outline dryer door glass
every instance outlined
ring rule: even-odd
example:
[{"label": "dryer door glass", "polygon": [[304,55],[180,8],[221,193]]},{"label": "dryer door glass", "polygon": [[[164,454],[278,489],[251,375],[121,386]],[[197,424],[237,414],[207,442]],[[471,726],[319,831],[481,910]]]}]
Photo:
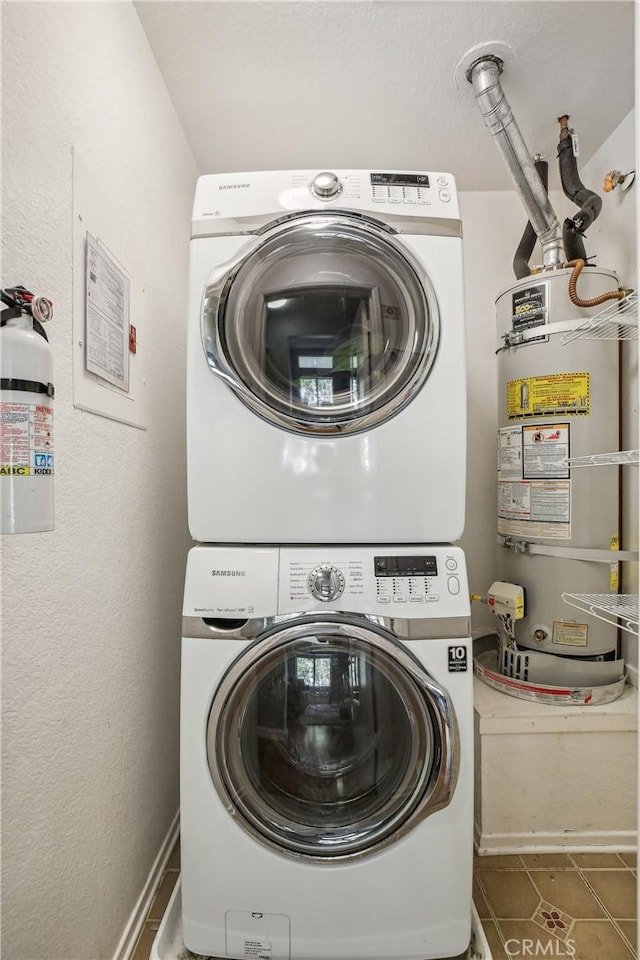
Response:
[{"label": "dryer door glass", "polygon": [[262,416],[283,427],[305,433],[354,432],[379,423],[398,412],[428,375],[438,344],[438,313],[436,299],[424,268],[418,265],[407,247],[379,227],[343,214],[331,217],[307,215],[275,228],[224,278],[207,289],[203,314],[205,345],[213,372],[219,372],[221,364],[239,387],[239,395]]},{"label": "dryer door glass", "polygon": [[213,780],[226,805],[239,815],[239,821],[259,839],[292,855],[324,858],[364,854],[395,838],[422,817],[447,803],[455,783],[456,756],[455,725],[447,708],[447,695],[436,687],[420,666],[399,644],[370,630],[334,624],[316,624],[282,630],[268,642],[259,641],[234,664],[214,700],[208,726],[208,758]]}]

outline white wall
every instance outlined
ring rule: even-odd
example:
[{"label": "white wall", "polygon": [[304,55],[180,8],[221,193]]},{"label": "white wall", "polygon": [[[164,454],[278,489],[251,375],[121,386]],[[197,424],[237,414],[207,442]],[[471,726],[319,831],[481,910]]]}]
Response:
[{"label": "white wall", "polygon": [[[604,194],[602,213],[589,232],[587,253],[596,252],[598,265],[615,270],[622,286],[637,289],[637,193],[640,177],[624,193],[619,186],[609,194]],[[636,147],[635,111],[631,111],[580,172],[584,184],[601,191],[605,174],[614,169],[626,173],[637,167]],[[638,449],[638,342],[622,342],[621,367],[621,417],[623,449]],[[625,549],[638,551],[638,467],[624,467],[622,471],[622,544]],[[623,632],[623,653],[634,674],[637,684],[638,650],[637,638]],[[623,564],[621,585],[624,593],[638,593],[638,564]]]},{"label": "white wall", "polygon": [[[51,533],[3,538],[3,842],[2,847],[3,955],[12,960],[94,960],[111,956],[178,806],[178,691],[181,594],[187,545],[184,446],[184,338],[188,237],[195,163],[131,3],[3,3],[3,285],[22,284],[54,299],[55,318],[49,329],[55,357],[56,530]],[[72,400],[71,341],[72,276],[72,145],[138,236],[154,321],[144,343],[150,413],[147,433],[73,408]]]},{"label": "white wall", "polygon": [[[467,339],[468,415],[467,504],[465,532],[461,542],[466,554],[471,592],[484,595],[497,576],[496,508],[497,498],[496,457],[497,403],[496,324],[495,300],[499,292],[513,282],[512,259],[527,219],[517,194],[513,192],[461,192],[460,200],[463,229]],[[495,618],[484,605],[473,603],[472,608],[472,630],[475,637],[495,631]]]}]

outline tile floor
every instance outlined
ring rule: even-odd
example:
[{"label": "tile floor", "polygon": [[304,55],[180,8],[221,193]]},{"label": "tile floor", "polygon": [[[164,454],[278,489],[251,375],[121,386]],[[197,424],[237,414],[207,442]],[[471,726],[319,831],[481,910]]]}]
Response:
[{"label": "tile floor", "polygon": [[[476,857],[474,861],[474,900],[495,960],[512,960],[529,957],[575,960],[635,960],[637,956],[636,854],[548,854]],[[135,949],[132,960],[148,960],[153,941],[180,870],[180,849],[178,840]]]}]

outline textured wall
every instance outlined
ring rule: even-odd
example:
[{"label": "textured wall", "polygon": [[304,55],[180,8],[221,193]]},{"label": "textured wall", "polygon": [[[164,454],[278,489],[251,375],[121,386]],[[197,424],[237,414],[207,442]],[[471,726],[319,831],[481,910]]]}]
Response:
[{"label": "textured wall", "polygon": [[[3,807],[2,893],[3,899],[3,955],[12,960],[94,960],[111,956],[178,806],[178,690],[181,593],[187,545],[184,446],[184,338],[189,219],[195,171],[193,159],[133,7],[128,3],[17,3],[3,4],[3,284],[21,283],[54,299],[56,316],[49,328],[55,363],[56,530],[52,533],[3,538]],[[72,266],[71,144],[140,239],[153,323],[144,340],[150,412],[148,433],[73,408],[72,399],[71,340]]]},{"label": "textured wall", "polygon": [[[495,300],[499,292],[513,282],[511,263],[525,222],[525,214],[516,192],[470,192],[459,195],[463,228],[465,282],[468,416],[466,527],[461,543],[466,553],[471,593],[484,594],[497,576],[496,510],[497,496],[496,457],[497,406],[496,325]],[[495,618],[484,605],[473,603],[472,608],[473,635],[477,637],[495,630]],[[496,163],[502,162],[496,151]]]},{"label": "textured wall", "polygon": [[[588,252],[595,251],[598,264],[616,271],[623,286],[638,289],[637,192],[640,181],[637,177],[632,186],[624,194],[619,187],[610,194],[604,194],[602,213],[589,232]],[[626,173],[636,167],[636,142],[635,111],[631,111],[581,171],[583,182],[595,190],[601,191],[605,174],[613,169]],[[623,449],[637,449],[639,445],[638,432],[638,345],[637,341],[622,343],[621,362],[621,416]],[[625,549],[638,550],[638,467],[624,467],[622,471],[622,543]],[[623,633],[623,653],[631,669],[633,682],[638,683],[638,644],[636,638]],[[623,564],[622,590],[627,593],[638,593],[638,564]]]}]

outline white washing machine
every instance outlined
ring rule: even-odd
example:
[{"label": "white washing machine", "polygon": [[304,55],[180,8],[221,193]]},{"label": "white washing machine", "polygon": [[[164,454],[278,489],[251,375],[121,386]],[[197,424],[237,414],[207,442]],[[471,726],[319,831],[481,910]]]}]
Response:
[{"label": "white washing machine", "polygon": [[464,556],[458,547],[387,546],[195,547],[189,554],[184,602],[181,709],[181,837],[184,944],[197,954],[219,958],[286,960],[426,960],[460,955],[469,945],[471,916],[473,775],[473,707],[469,601]]},{"label": "white washing machine", "polygon": [[195,541],[220,543],[395,542],[449,542],[461,537],[464,521],[466,426],[464,321],[461,226],[454,179],[449,174],[366,171],[283,171],[204,176],[199,179],[195,199],[191,239],[187,406],[189,527]]}]

